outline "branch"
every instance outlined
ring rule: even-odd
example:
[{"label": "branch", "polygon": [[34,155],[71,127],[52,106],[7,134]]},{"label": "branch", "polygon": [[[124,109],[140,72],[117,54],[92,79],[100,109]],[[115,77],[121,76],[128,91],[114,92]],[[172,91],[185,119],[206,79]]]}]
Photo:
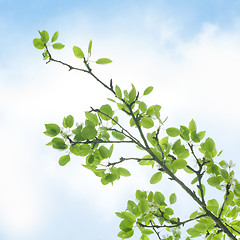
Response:
[{"label": "branch", "polygon": [[162,161],[164,161],[164,153],[161,146],[160,145],[158,137],[160,130],[160,126],[157,130],[156,134],[153,138],[156,142],[162,155]]},{"label": "branch", "polygon": [[207,214],[204,214],[200,215],[193,219],[189,219],[181,222],[182,221],[178,221],[178,222],[167,219],[163,217],[162,218],[166,221],[170,222],[172,224],[170,225],[154,225],[152,223],[150,227],[150,225],[146,225],[139,222],[138,223],[140,226],[148,228],[171,228],[178,227],[182,225],[184,226],[187,222],[195,221],[196,220],[203,217],[207,216]]},{"label": "branch", "polygon": [[156,234],[159,240],[161,240],[161,238],[159,232],[157,232],[151,220],[150,221],[150,222],[153,228],[153,230]]},{"label": "branch", "polygon": [[193,149],[193,145],[188,142],[188,146],[189,146],[192,154],[196,160],[199,167],[201,166],[201,162],[200,164],[199,160],[195,154]]},{"label": "branch", "polygon": [[223,211],[225,204],[227,200],[228,195],[230,194],[229,189],[230,191],[231,184],[229,183],[227,183],[226,188],[226,192],[223,204],[222,204],[220,212],[218,217],[221,218],[221,215]]},{"label": "branch", "polygon": [[240,233],[240,232],[234,229],[233,227],[226,223],[226,225],[234,231],[238,233],[239,235]]},{"label": "branch", "polygon": [[110,163],[110,161],[107,166],[110,167],[108,166],[113,166],[117,164],[121,163],[126,160],[134,160],[138,162],[142,161],[143,160],[154,160],[151,158],[143,158],[145,159],[139,158],[135,158],[133,157],[129,158],[125,158],[121,157],[119,161],[117,162]]},{"label": "branch", "polygon": [[67,138],[72,145],[81,144],[96,144],[101,143],[105,144],[124,143],[135,143],[131,140],[128,141],[128,140],[123,141],[125,140],[119,141],[121,140],[115,140],[105,141],[101,139],[88,140],[76,142],[71,139],[70,139],[69,135]]},{"label": "branch", "polygon": [[[104,113],[98,109],[93,109],[91,106],[91,110],[90,112],[93,112],[91,111],[99,113],[100,113],[106,116],[118,125],[122,130],[123,131],[119,131],[115,129],[113,130],[117,131],[121,133],[132,140],[133,142],[139,146],[139,147],[144,148],[144,146],[127,130],[122,126],[114,119],[108,115]],[[109,129],[107,130],[111,130],[113,129]],[[125,132],[127,133],[124,133]]]}]

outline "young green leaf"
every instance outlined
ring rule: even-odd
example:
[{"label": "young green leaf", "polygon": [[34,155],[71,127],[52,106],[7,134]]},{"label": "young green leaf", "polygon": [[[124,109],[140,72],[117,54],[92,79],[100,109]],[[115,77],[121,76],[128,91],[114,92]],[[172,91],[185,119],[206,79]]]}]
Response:
[{"label": "young green leaf", "polygon": [[97,132],[95,128],[96,127],[89,126],[85,126],[87,127],[84,127],[81,134],[84,139],[86,139],[90,140],[96,137],[97,136]]},{"label": "young green leaf", "polygon": [[89,112],[85,112],[85,114],[86,118],[90,121],[96,126],[97,126],[99,122],[98,123],[98,119],[97,115]]},{"label": "young green leaf", "polygon": [[144,213],[148,212],[149,208],[149,205],[147,200],[145,199],[141,199],[138,204],[138,209],[139,207],[140,212],[144,214]]},{"label": "young green leaf", "polygon": [[162,173],[160,172],[155,173],[151,178],[150,181],[151,184],[155,184],[159,182],[162,178]]},{"label": "young green leaf", "polygon": [[185,126],[180,126],[180,136],[183,140],[188,141],[190,140],[189,133],[190,133],[189,129]]},{"label": "young green leaf", "polygon": [[49,40],[49,35],[47,31],[43,30],[42,32],[40,31],[38,31],[44,44],[46,44]]},{"label": "young green leaf", "polygon": [[154,125],[154,124],[153,120],[149,117],[143,117],[140,121],[140,122],[143,127],[148,129],[153,127]]},{"label": "young green leaf", "polygon": [[82,144],[84,145],[73,145],[70,147],[70,151],[77,156],[85,156],[89,154],[91,150],[91,146],[86,144]]},{"label": "young green leaf", "polygon": [[126,232],[125,231],[121,231],[118,233],[118,237],[121,237],[119,238],[124,239],[129,238],[133,236],[134,232],[135,231],[131,230]]},{"label": "young green leaf", "polygon": [[76,46],[75,47],[74,45],[73,50],[75,57],[79,58],[80,59],[84,58],[84,54],[80,48]]},{"label": "young green leaf", "polygon": [[66,46],[61,43],[55,43],[51,46],[55,49],[58,49],[59,50],[64,48]]},{"label": "young green leaf", "polygon": [[88,53],[91,54],[92,44],[92,40],[90,40],[88,48]]},{"label": "young green leaf", "polygon": [[132,230],[133,226],[133,222],[129,220],[124,220],[126,219],[122,220],[119,226],[119,227],[122,231],[127,232],[131,230]]},{"label": "young green leaf", "polygon": [[184,160],[182,159],[178,159],[176,160],[172,163],[173,167],[177,169],[181,169],[185,167],[187,164],[188,163]]},{"label": "young green leaf", "polygon": [[103,113],[100,113],[100,117],[104,120],[108,121],[112,117],[114,113],[110,105],[108,104],[104,104],[106,105],[102,105],[100,108],[100,111]]},{"label": "young green leaf", "polygon": [[153,89],[153,88],[154,87],[150,86],[148,87],[144,90],[144,91],[143,95],[147,95],[151,93]]},{"label": "young green leaf", "polygon": [[48,136],[53,137],[57,136],[60,132],[60,127],[56,124],[45,124],[46,131],[43,133]]},{"label": "young green leaf", "polygon": [[59,150],[63,150],[67,149],[68,146],[66,145],[64,140],[61,138],[53,138],[52,141],[52,147]]},{"label": "young green leaf", "polygon": [[177,198],[176,194],[174,193],[172,193],[169,198],[169,200],[170,204],[174,204],[176,202]]},{"label": "young green leaf", "polygon": [[215,187],[219,187],[222,180],[222,177],[217,176],[215,177],[211,177],[207,179],[208,184],[211,186]]},{"label": "young green leaf", "polygon": [[123,212],[116,212],[115,214],[119,217],[123,219],[133,221],[131,222],[136,222],[136,218],[134,214],[130,212],[125,211]]},{"label": "young green leaf", "polygon": [[119,174],[122,176],[126,176],[125,177],[132,175],[131,174],[127,169],[123,168],[121,168],[121,167],[117,169]]},{"label": "young green leaf", "polygon": [[102,58],[100,59],[99,59],[95,62],[98,64],[108,64],[112,62],[113,61],[107,58]]},{"label": "young green leaf", "polygon": [[122,133],[114,131],[111,132],[113,137],[119,140],[124,140],[125,138],[125,137]]},{"label": "young green leaf", "polygon": [[197,130],[197,129],[195,121],[192,119],[189,124],[189,127],[190,133],[198,131]]},{"label": "young green leaf", "polygon": [[100,146],[99,148],[99,152],[102,158],[105,159],[109,157],[109,150],[104,146]]},{"label": "young green leaf", "polygon": [[42,39],[38,38],[36,38],[33,40],[33,44],[35,47],[36,48],[42,50],[40,49],[44,49],[44,41],[43,43]]},{"label": "young green leaf", "polygon": [[65,166],[70,160],[70,156],[69,155],[65,155],[61,157],[60,157],[59,161],[59,165],[61,166]]},{"label": "young green leaf", "polygon": [[172,127],[171,128],[167,128],[166,130],[167,134],[171,137],[175,137],[179,135],[180,135],[180,130],[176,128]]},{"label": "young green leaf", "polygon": [[74,119],[72,115],[68,115],[67,117],[64,117],[63,122],[63,126],[66,128],[71,128],[72,127],[74,123]]},{"label": "young green leaf", "polygon": [[215,143],[211,138],[207,138],[205,141],[204,145],[204,149],[209,152],[213,152],[215,149]]},{"label": "young green leaf", "polygon": [[139,216],[140,214],[140,212],[137,204],[134,202],[130,200],[129,200],[127,204],[127,206],[128,210],[136,216]]},{"label": "young green leaf", "polygon": [[58,38],[59,34],[58,31],[56,31],[53,36],[51,40],[51,42],[55,42]]},{"label": "young green leaf", "polygon": [[154,200],[156,204],[161,205],[163,205],[165,200],[165,199],[164,195],[160,192],[155,192],[154,196]]},{"label": "young green leaf", "polygon": [[116,97],[120,99],[122,99],[122,93],[120,88],[117,84],[115,87],[115,89]]}]

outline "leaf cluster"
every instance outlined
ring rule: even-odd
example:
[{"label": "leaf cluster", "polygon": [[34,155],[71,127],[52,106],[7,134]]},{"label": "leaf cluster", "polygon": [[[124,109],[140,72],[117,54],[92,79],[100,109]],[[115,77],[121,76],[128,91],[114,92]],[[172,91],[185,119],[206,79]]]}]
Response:
[{"label": "leaf cluster", "polygon": [[[167,198],[165,194],[159,191],[155,192],[136,190],[136,201],[129,200],[125,211],[116,213],[118,217],[122,219],[119,226],[120,230],[118,236],[123,239],[132,237],[137,228],[141,233],[141,240],[148,240],[151,234],[156,234],[159,239],[180,239],[180,228],[191,222],[194,226],[187,229],[188,239],[201,236],[211,240],[225,239],[226,236],[233,239],[240,235],[240,222],[238,218],[240,210],[240,184],[234,175],[233,163],[219,159],[222,151],[218,151],[214,140],[206,135],[206,131],[198,131],[196,122],[192,119],[188,124],[177,127],[166,127],[166,117],[163,121],[161,114],[161,106],[157,104],[148,106],[143,99],[153,91],[153,86],[148,86],[141,94],[132,83],[130,90],[124,90],[118,85],[114,85],[112,79],[108,85],[95,76],[91,68],[92,41],[89,42],[87,55],[77,46],[72,47],[75,56],[83,61],[84,69],[80,69],[53,58],[50,53],[48,47],[51,46],[55,49],[61,49],[65,45],[55,42],[58,38],[58,32],[55,32],[49,44],[49,34],[45,31],[39,32],[40,37],[33,40],[34,46],[39,49],[44,49],[44,59],[48,59],[48,62],[55,62],[69,67],[69,70],[78,70],[91,75],[100,85],[109,90],[113,97],[109,98],[107,103],[85,112],[85,117],[81,124],[76,123],[74,117],[70,115],[63,118],[62,125],[53,123],[45,124],[46,131],[43,133],[52,139],[47,145],[64,152],[59,161],[60,166],[64,166],[70,162],[72,155],[83,157],[82,166],[91,171],[98,177],[103,185],[111,184],[123,177],[132,175],[122,164],[130,160],[135,161],[142,166],[152,166],[153,174],[150,180],[150,184],[159,184],[164,175],[178,186],[190,196],[193,202],[197,203],[199,207],[186,220],[180,220],[180,216],[175,216],[173,204],[177,202],[177,196],[174,192]],[[127,156],[122,156],[116,161],[112,161],[113,147],[119,144],[133,144],[141,153],[143,157]],[[206,192],[214,188],[222,193],[221,201],[207,198]],[[107,58],[101,58],[94,62],[100,64],[107,64],[113,62]],[[192,177],[192,181],[187,185],[180,176],[188,175]],[[166,236],[162,230],[169,232]]]}]

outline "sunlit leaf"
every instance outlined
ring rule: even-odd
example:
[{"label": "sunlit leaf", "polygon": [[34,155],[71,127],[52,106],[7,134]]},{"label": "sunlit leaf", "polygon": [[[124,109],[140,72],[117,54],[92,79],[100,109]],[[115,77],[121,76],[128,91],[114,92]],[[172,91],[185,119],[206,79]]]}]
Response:
[{"label": "sunlit leaf", "polygon": [[113,61],[107,58],[102,58],[100,59],[99,59],[95,62],[98,64],[108,64],[112,62]]},{"label": "sunlit leaf", "polygon": [[80,58],[80,59],[84,58],[84,54],[80,48],[76,46],[75,47],[74,45],[73,50],[75,57]]}]

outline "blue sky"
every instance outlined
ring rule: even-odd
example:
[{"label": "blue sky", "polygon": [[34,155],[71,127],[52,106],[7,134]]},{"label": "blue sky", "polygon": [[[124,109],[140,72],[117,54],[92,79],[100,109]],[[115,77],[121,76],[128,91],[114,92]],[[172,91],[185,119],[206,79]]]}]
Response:
[{"label": "blue sky", "polygon": [[[129,88],[132,81],[140,91],[153,84],[155,89],[149,103],[157,103],[163,106],[163,116],[169,116],[168,126],[186,125],[193,117],[201,129],[205,130],[215,140],[219,150],[224,148],[223,159],[236,161],[236,170],[239,166],[238,151],[240,113],[239,115],[240,39],[240,1],[156,1],[115,0],[111,1],[4,1],[0,1],[0,60],[0,128],[1,136],[0,145],[2,149],[0,177],[0,240],[48,240],[52,239],[65,240],[90,239],[97,240],[116,239],[119,221],[113,212],[123,210],[129,197],[134,199],[135,188],[150,189],[149,179],[152,174],[150,169],[146,170],[142,168],[132,172],[132,177],[118,182],[113,186],[102,186],[97,178],[81,167],[78,159],[74,159],[63,169],[56,163],[61,154],[45,146],[48,140],[43,134],[45,122],[60,122],[64,116],[71,114],[81,121],[83,114],[89,107],[104,104],[107,92],[98,92],[98,86],[92,88],[94,82],[87,76],[77,73],[69,72],[64,68],[55,64],[45,65],[41,58],[41,53],[32,46],[32,39],[38,36],[37,30],[47,30],[53,34],[57,29],[60,33],[59,40],[66,45],[66,49],[60,52],[54,51],[54,56],[77,64],[73,57],[71,46],[76,45],[86,49],[89,40],[93,39],[93,57],[110,57],[113,61],[112,66],[94,67],[99,76],[108,81],[111,77],[116,84]],[[158,185],[154,189],[168,190],[170,185]],[[121,156],[122,149],[117,149],[115,157]],[[133,150],[127,148],[123,150],[128,154]],[[135,169],[135,165],[129,164],[128,169]],[[180,189],[171,189],[181,194]],[[180,200],[181,204],[185,199]]]}]

